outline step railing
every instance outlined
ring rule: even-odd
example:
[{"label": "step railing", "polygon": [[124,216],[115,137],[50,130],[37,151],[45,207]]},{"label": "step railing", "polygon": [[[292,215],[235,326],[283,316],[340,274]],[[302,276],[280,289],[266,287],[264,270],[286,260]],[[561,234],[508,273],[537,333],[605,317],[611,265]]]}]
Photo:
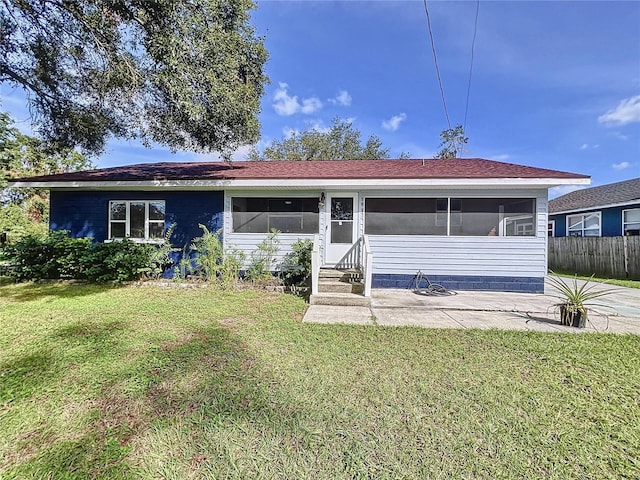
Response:
[{"label": "step railing", "polygon": [[364,297],[370,297],[371,295],[372,282],[373,258],[373,253],[370,247],[368,236],[365,235],[362,237],[363,241],[363,247],[362,251],[363,257],[362,265],[364,284]]},{"label": "step railing", "polygon": [[370,247],[369,240],[367,235],[362,235],[352,246],[339,262],[335,266],[336,269],[357,269],[362,270],[364,286],[364,297],[371,297],[372,277],[373,255]]},{"label": "step railing", "polygon": [[339,270],[350,269],[360,269],[362,266],[362,246],[363,240],[360,236],[356,241],[342,258],[336,263],[335,268]]},{"label": "step railing", "polygon": [[321,265],[320,254],[320,238],[318,234],[314,235],[312,254],[311,252],[311,271],[312,277],[311,279],[312,295],[317,295],[318,293],[319,274]]}]

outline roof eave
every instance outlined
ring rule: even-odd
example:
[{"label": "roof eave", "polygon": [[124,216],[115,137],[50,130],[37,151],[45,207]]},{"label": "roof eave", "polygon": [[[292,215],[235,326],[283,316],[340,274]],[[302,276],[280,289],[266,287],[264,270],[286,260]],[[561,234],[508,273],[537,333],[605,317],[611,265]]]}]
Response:
[{"label": "roof eave", "polygon": [[609,208],[629,206],[636,205],[640,204],[640,198],[623,202],[619,202],[615,203],[598,205],[592,206],[587,206],[579,208],[564,210],[559,211],[549,212],[549,215],[556,215],[576,213],[583,212],[599,210]]},{"label": "roof eave", "polygon": [[405,179],[391,178],[343,179],[334,179],[330,178],[318,179],[211,179],[176,180],[167,179],[161,180],[93,181],[56,181],[48,182],[10,181],[8,186],[18,188],[65,189],[146,189],[150,188],[171,189],[206,189],[278,187],[303,188],[359,187],[364,188],[371,187],[380,188],[411,187],[422,188],[427,187],[474,186],[498,188],[508,188],[516,186],[529,186],[541,188],[549,188],[561,185],[587,185],[591,182],[589,177],[570,178],[553,178],[429,178],[419,179],[411,178]]}]

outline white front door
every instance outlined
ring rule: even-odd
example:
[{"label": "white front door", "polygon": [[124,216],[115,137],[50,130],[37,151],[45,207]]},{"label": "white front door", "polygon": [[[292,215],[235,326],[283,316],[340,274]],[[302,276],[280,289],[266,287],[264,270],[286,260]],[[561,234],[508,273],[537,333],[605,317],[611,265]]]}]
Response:
[{"label": "white front door", "polygon": [[357,239],[358,217],[358,194],[342,194],[328,195],[327,208],[327,225],[325,241],[325,264],[332,266],[336,265],[347,253],[353,245]]}]

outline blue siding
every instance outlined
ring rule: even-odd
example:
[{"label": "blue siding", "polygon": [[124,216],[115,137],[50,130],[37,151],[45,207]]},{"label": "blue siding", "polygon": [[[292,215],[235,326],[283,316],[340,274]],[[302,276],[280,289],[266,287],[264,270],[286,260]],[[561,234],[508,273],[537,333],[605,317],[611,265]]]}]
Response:
[{"label": "blue siding", "polygon": [[68,230],[73,237],[90,237],[99,242],[106,240],[108,235],[108,209],[110,200],[164,200],[166,204],[166,228],[176,222],[176,226],[172,239],[172,244],[177,247],[182,247],[201,234],[198,224],[205,224],[212,232],[222,227],[223,217],[223,191],[183,192],[158,191],[154,192],[122,191],[60,191],[52,190],[50,208],[50,229],[55,230]]},{"label": "blue siding", "polygon": [[[429,275],[429,280],[433,283],[437,283],[448,289],[455,290],[474,290],[531,293],[544,293],[544,278],[532,277],[504,277],[482,276],[438,275]],[[395,288],[406,289],[411,285],[415,275],[397,274],[373,274],[372,279],[372,284],[373,288]],[[427,286],[425,281],[421,286]]]},{"label": "blue siding", "polygon": [[566,215],[549,215],[549,220],[555,220],[554,233],[554,237],[566,237]]},{"label": "blue siding", "polygon": [[640,203],[636,205],[622,206],[600,209],[594,209],[586,210],[569,214],[553,215],[549,215],[549,220],[555,220],[555,237],[562,237],[566,236],[566,217],[569,215],[599,211],[601,212],[601,236],[609,237],[622,235],[622,211],[627,209],[640,208]]},{"label": "blue siding", "polygon": [[622,207],[616,207],[614,208],[603,209],[601,215],[601,236],[609,237],[610,236],[622,236]]}]

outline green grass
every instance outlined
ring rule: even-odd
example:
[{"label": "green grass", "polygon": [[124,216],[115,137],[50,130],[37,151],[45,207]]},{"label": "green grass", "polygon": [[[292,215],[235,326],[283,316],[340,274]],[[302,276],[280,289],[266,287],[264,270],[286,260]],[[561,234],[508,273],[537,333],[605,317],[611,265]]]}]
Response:
[{"label": "green grass", "polygon": [[0,285],[0,479],[238,478],[387,479],[450,478],[638,478],[640,474],[640,337],[596,334],[551,334],[509,331],[452,330],[301,324],[305,303],[292,296],[253,292],[223,292],[207,288],[107,287],[52,285]]},{"label": "green grass", "polygon": [[630,288],[636,288],[640,289],[640,280],[618,279],[610,279],[602,277],[593,277],[585,275],[577,275],[573,272],[559,271],[554,271],[555,274],[568,277],[572,277],[572,279],[575,275],[578,279],[585,280],[619,286]]}]

